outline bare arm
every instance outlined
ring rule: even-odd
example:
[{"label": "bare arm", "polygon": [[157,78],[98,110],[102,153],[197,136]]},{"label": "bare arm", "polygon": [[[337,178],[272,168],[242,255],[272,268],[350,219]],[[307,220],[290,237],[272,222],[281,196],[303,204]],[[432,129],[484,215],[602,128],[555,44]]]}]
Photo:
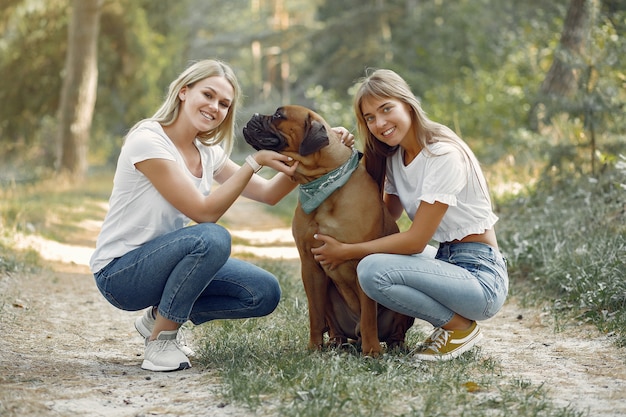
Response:
[{"label": "bare arm", "polygon": [[[259,175],[253,175],[245,187],[242,191],[241,195],[259,202],[265,203],[273,206],[295,188],[297,184],[290,179],[292,177],[280,172],[270,179],[267,179]],[[235,163],[228,160],[226,165],[214,179],[222,184],[236,174],[240,167]]]},{"label": "bare arm", "polygon": [[[290,176],[289,173],[279,173],[269,180],[258,175],[253,175],[248,184],[243,191],[242,195],[253,200],[274,206],[277,203],[296,187],[297,184],[293,181],[291,176],[296,168],[292,168]],[[338,139],[346,146],[351,148],[354,144],[354,135],[349,132],[346,128],[340,126],[331,129],[338,135]],[[231,161],[227,170],[223,170],[224,177],[230,176],[229,172],[233,172],[239,167]]]},{"label": "bare arm", "polygon": [[343,262],[350,259],[361,259],[370,254],[377,253],[408,254],[421,253],[430,241],[449,206],[439,202],[432,204],[422,202],[419,206],[411,226],[407,231],[365,242],[350,244],[342,243],[331,237],[317,234],[316,238],[324,244],[311,250],[316,260],[325,265],[329,265],[331,269]]},{"label": "bare arm", "polygon": [[[195,187],[193,183],[175,162],[163,159],[149,159],[136,164],[136,168],[146,176],[164,198],[178,210],[197,223],[208,222],[216,222],[242,193],[247,186],[252,176],[257,177],[261,180],[268,181],[254,174],[252,169],[249,165],[244,163],[241,167],[229,160],[215,179],[222,184],[207,196],[202,195]],[[290,168],[285,163],[290,162],[288,157],[272,151],[259,151],[254,156],[259,164],[268,166],[289,176],[293,175],[297,164],[293,164]],[[280,189],[284,192],[286,187],[284,186]],[[280,183],[284,181],[275,180]]]}]

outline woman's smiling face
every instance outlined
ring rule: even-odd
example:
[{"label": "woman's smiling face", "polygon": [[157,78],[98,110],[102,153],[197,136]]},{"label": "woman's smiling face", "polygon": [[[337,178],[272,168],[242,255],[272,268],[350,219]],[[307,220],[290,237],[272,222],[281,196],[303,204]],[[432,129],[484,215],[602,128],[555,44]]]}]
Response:
[{"label": "woman's smiling face", "polygon": [[361,103],[361,112],[369,130],[378,140],[385,143],[390,146],[396,146],[401,144],[405,139],[413,134],[413,128],[411,116],[411,108],[403,102],[392,98],[381,98],[369,96],[370,97],[364,97]]},{"label": "woman's smiling face", "polygon": [[179,94],[182,104],[181,110],[186,116],[191,124],[200,132],[205,132],[217,128],[225,119],[232,104],[234,96],[234,90],[231,84],[225,77],[215,76],[203,79],[190,86],[183,88]]}]

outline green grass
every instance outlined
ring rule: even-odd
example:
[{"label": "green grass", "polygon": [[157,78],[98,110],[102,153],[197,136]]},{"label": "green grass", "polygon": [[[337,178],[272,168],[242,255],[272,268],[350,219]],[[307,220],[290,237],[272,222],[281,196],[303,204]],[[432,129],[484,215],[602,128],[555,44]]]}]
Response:
[{"label": "green grass", "polygon": [[[308,340],[308,314],[297,262],[277,261],[263,261],[258,264],[271,271],[279,278],[283,291],[283,297],[277,309],[271,316],[257,319],[219,321],[197,328],[197,337],[201,342],[199,352],[201,364],[218,371],[223,383],[223,395],[229,401],[248,408],[260,415],[272,413],[282,416],[318,417],[339,415],[368,416],[579,416],[583,414],[567,408],[559,408],[552,403],[543,387],[513,376],[504,376],[497,361],[476,349],[453,361],[440,363],[415,362],[409,355],[397,352],[390,352],[377,359],[364,358],[352,350],[309,352],[306,348]],[[427,336],[412,328],[407,337],[411,346]]]},{"label": "green grass", "polygon": [[27,272],[35,272],[40,269],[41,261],[39,254],[35,250],[20,251],[16,251],[8,244],[4,243],[0,243],[0,275],[5,274],[11,274]]},{"label": "green grass", "polygon": [[583,178],[552,183],[546,181],[536,193],[502,204],[503,220],[499,224],[499,239],[503,250],[508,258],[512,289],[526,304],[549,303],[555,316],[562,322],[573,321],[591,322],[607,335],[611,335],[618,346],[626,346],[626,162],[623,168],[609,171],[597,178]]},{"label": "green grass", "polygon": [[0,231],[5,235],[17,232],[38,234],[50,239],[65,243],[80,232],[80,221],[86,219],[96,219],[101,220],[105,214],[105,209],[103,205],[108,199],[112,185],[112,176],[108,174],[91,177],[86,183],[79,185],[73,185],[61,183],[54,180],[48,180],[26,185],[8,185],[0,190]]}]

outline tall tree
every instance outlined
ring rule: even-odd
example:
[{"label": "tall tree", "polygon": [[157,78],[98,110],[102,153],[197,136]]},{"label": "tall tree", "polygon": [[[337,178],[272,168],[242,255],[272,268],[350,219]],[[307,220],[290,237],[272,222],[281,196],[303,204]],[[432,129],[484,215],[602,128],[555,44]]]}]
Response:
[{"label": "tall tree", "polygon": [[72,180],[78,181],[84,178],[88,169],[87,156],[88,144],[96,98],[98,73],[97,64],[97,43],[101,10],[103,0],[72,0],[71,18],[68,30],[68,45],[65,68],[65,74],[61,94],[61,99],[58,116],[59,120],[58,144],[59,148],[57,171]]},{"label": "tall tree", "polygon": [[531,126],[536,129],[539,122],[541,110],[543,106],[558,102],[563,99],[571,98],[578,91],[578,80],[585,69],[582,57],[584,53],[586,41],[588,40],[592,16],[593,4],[598,0],[571,0],[564,23],[562,34],[558,48],[554,55],[552,64],[540,88],[538,99],[532,107],[530,117]]}]

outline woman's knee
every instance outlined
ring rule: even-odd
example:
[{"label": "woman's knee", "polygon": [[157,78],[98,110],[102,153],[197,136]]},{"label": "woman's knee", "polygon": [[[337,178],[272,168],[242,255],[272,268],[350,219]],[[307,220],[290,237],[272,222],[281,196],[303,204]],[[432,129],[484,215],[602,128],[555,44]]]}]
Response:
[{"label": "woman's knee", "polygon": [[241,299],[241,301],[245,307],[243,308],[247,311],[246,316],[253,317],[262,317],[271,314],[278,306],[281,296],[281,292],[280,287],[277,281],[272,282],[264,282],[263,285],[258,287],[252,291],[247,299]]},{"label": "woman's knee", "polygon": [[280,294],[272,293],[274,294],[267,294],[261,301],[258,305],[256,316],[259,317],[263,317],[268,315],[275,311],[279,303],[280,299]]},{"label": "woman's knee", "polygon": [[213,223],[204,223],[192,226],[196,235],[196,236],[202,244],[202,248],[206,251],[211,254],[212,257],[222,257],[227,258],[230,256],[231,248],[231,234],[223,227]]},{"label": "woman's knee", "polygon": [[373,254],[368,256],[367,256],[360,261],[357,266],[357,276],[361,287],[366,294],[371,297],[373,293],[378,291],[378,283],[380,275],[378,272],[380,271],[380,261],[383,256],[380,254]]}]

